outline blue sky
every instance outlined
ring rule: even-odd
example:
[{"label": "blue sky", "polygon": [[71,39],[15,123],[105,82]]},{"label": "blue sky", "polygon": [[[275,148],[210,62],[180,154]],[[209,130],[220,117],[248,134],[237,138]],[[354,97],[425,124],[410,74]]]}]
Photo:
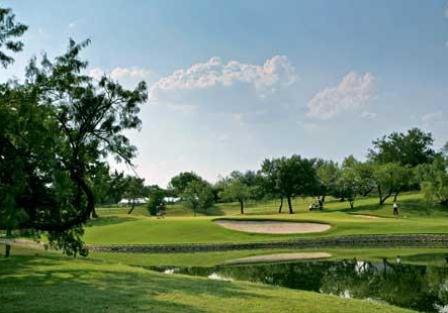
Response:
[{"label": "blue sky", "polygon": [[212,181],[234,170],[257,169],[264,158],[296,153],[309,157],[320,157],[340,161],[349,154],[364,158],[372,140],[387,133],[418,127],[433,133],[438,148],[448,141],[448,3],[444,1],[356,1],[199,1],[41,1],[3,1],[4,6],[13,8],[19,20],[31,26],[24,39],[26,49],[17,56],[15,64],[0,73],[0,80],[13,76],[22,77],[24,67],[31,56],[46,52],[51,56],[63,53],[69,37],[79,40],[90,38],[92,43],[83,54],[90,61],[89,73],[95,77],[105,72],[130,88],[140,80],[146,80],[150,88],[150,98],[141,111],[143,126],[140,132],[130,132],[129,136],[139,150],[135,171],[149,183],[166,184],[171,177],[181,171],[192,170]]}]

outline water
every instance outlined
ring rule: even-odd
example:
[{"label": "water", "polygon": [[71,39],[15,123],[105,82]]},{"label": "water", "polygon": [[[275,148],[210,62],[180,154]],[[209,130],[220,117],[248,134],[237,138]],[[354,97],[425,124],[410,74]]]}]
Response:
[{"label": "water", "polygon": [[155,268],[168,274],[179,273],[206,277],[219,280],[241,280],[281,286],[294,289],[306,290],[335,295],[346,298],[368,299],[374,301],[384,302],[422,312],[429,312],[448,313],[448,265],[443,264],[438,266],[403,264],[402,260],[384,260],[380,262],[372,262],[353,259],[338,261],[304,261],[289,263],[230,265],[225,265],[207,268],[201,267],[175,268]]}]

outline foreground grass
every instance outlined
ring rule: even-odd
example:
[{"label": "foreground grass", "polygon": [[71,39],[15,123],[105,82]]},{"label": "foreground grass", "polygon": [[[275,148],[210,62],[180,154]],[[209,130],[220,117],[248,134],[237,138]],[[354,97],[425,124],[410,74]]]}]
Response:
[{"label": "foreground grass", "polygon": [[325,313],[338,312],[367,312],[413,312],[408,310],[369,301],[343,299],[332,296],[243,282],[226,282],[176,275],[164,275],[137,267],[107,262],[98,262],[76,259],[72,259],[41,252],[37,255],[27,250],[16,249],[16,255],[7,259],[0,259],[0,300],[2,312],[107,312],[111,313],[126,312],[163,312],[167,313],[218,312],[321,312]]}]

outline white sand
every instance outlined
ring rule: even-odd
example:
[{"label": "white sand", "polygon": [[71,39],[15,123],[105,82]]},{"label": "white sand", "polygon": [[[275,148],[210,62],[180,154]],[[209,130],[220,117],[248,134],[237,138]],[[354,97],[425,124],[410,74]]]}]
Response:
[{"label": "white sand", "polygon": [[262,255],[242,258],[231,260],[225,263],[231,264],[248,263],[265,262],[288,261],[300,260],[315,259],[326,258],[331,257],[331,254],[324,252],[302,252],[300,253],[283,253],[268,255]]},{"label": "white sand", "polygon": [[371,215],[361,214],[351,214],[352,216],[361,217],[359,218],[374,219],[378,219],[381,217]]},{"label": "white sand", "polygon": [[216,223],[221,226],[229,229],[246,232],[255,233],[282,234],[307,233],[318,232],[322,232],[328,230],[332,226],[325,224],[304,222],[300,222],[266,221],[256,221],[234,220],[217,220]]}]

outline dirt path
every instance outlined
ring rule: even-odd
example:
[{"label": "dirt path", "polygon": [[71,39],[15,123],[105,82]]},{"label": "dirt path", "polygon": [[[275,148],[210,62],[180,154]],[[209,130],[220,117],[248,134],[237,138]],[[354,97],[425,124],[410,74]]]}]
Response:
[{"label": "dirt path", "polygon": [[279,234],[309,233],[316,232],[322,232],[328,230],[331,226],[326,224],[314,223],[291,222],[275,221],[256,221],[234,220],[218,220],[214,222],[225,228],[240,231],[254,233]]},{"label": "dirt path", "polygon": [[262,255],[242,258],[231,260],[224,263],[229,264],[254,263],[263,262],[275,262],[288,261],[301,260],[316,259],[327,258],[331,257],[331,254],[324,252],[301,252],[299,253],[283,253],[268,255]]}]

